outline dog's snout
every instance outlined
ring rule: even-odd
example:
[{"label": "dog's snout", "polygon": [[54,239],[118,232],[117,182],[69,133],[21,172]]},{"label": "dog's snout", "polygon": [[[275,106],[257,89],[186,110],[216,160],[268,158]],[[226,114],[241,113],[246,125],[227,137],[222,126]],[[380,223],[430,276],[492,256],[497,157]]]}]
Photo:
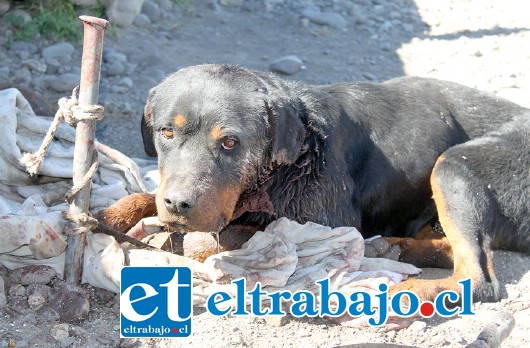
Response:
[{"label": "dog's snout", "polygon": [[195,206],[196,200],[196,196],[194,195],[189,196],[185,196],[179,193],[174,193],[170,194],[166,194],[166,196],[164,199],[165,208],[171,213],[176,214],[185,214],[189,212]]}]

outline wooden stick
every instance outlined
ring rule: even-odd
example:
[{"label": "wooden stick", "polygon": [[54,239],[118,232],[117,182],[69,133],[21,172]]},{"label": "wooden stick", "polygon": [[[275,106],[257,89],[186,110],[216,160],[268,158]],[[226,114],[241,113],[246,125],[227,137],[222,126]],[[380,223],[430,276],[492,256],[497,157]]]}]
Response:
[{"label": "wooden stick", "polygon": [[[79,97],[79,106],[94,105],[98,103],[99,86],[104,34],[104,30],[111,25],[108,21],[96,17],[83,16],[79,18],[84,22],[84,36]],[[95,135],[95,120],[82,120],[77,123],[73,167],[73,179],[74,185],[80,182],[91,166],[95,155],[94,141]],[[81,283],[81,279],[83,267],[83,257],[86,240],[86,233],[68,236],[67,243],[65,269],[65,280],[69,283],[77,285]],[[69,210],[71,215],[88,214],[91,183],[89,182],[84,188],[80,190],[71,204]]]}]

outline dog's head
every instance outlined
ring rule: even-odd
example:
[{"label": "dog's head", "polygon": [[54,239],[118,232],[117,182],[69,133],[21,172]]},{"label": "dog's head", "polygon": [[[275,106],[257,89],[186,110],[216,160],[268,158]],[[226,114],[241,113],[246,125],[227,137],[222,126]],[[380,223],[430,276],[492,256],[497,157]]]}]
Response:
[{"label": "dog's head", "polygon": [[172,227],[185,231],[218,231],[230,222],[242,193],[255,183],[260,169],[272,163],[288,164],[294,162],[299,155],[305,132],[296,104],[277,88],[267,83],[255,73],[238,67],[223,65],[203,65],[183,69],[171,75],[151,90],[145,109],[142,130],[146,152],[151,155],[157,155],[161,180],[156,199],[158,214],[161,221]]}]

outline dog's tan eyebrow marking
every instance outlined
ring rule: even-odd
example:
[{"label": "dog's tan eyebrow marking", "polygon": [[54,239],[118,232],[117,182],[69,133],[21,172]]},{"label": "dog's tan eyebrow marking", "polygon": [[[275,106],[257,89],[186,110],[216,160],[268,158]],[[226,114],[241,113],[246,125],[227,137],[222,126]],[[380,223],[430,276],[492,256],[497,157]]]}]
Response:
[{"label": "dog's tan eyebrow marking", "polygon": [[186,125],[187,121],[187,119],[185,115],[181,114],[175,114],[173,118],[173,124],[178,128],[182,128]]},{"label": "dog's tan eyebrow marking", "polygon": [[217,126],[213,127],[210,133],[214,140],[218,140],[222,138],[224,135],[223,129],[221,127]]}]

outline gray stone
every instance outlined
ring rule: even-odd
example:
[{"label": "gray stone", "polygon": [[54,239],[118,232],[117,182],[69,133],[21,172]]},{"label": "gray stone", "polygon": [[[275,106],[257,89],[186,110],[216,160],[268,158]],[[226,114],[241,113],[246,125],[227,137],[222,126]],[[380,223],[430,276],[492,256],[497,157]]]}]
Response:
[{"label": "gray stone", "polygon": [[131,25],[138,14],[139,14],[143,4],[144,0],[107,0],[107,6],[106,11],[110,22],[114,25],[121,27],[126,27]]},{"label": "gray stone", "polygon": [[31,54],[36,53],[39,49],[37,45],[29,42],[21,41],[14,41],[10,46],[10,51],[27,51],[31,53]]},{"label": "gray stone", "polygon": [[30,55],[31,54],[27,51],[18,51],[17,54],[19,56],[20,60],[24,62],[25,60],[29,59]]},{"label": "gray stone", "polygon": [[146,15],[142,13],[141,13],[137,15],[134,21],[134,25],[138,27],[141,27],[146,28],[151,26],[152,24],[152,23],[149,17]]},{"label": "gray stone", "polygon": [[45,62],[41,60],[33,59],[28,59],[23,62],[23,66],[24,66],[28,67],[31,71],[41,73],[45,73],[47,69],[47,66]]},{"label": "gray stone", "polygon": [[7,81],[9,78],[10,72],[10,68],[6,66],[2,67],[0,67],[0,81]]},{"label": "gray stone", "polygon": [[61,341],[66,338],[70,336],[69,333],[69,325],[66,323],[59,323],[61,324],[54,325],[51,330],[51,335],[55,340],[60,342]]},{"label": "gray stone", "polygon": [[343,29],[347,27],[347,22],[345,18],[341,15],[337,13],[329,12],[321,12],[316,10],[310,9],[306,9],[302,11],[302,15],[307,18],[313,22],[318,24],[327,25],[331,27],[339,29]]},{"label": "gray stone", "polygon": [[85,320],[88,316],[90,310],[90,306],[86,292],[84,289],[68,284],[61,284],[55,288],[57,288],[57,292],[50,297],[49,303],[49,307],[59,314],[60,320],[67,323],[79,323]]},{"label": "gray stone", "polygon": [[0,0],[0,16],[1,16],[8,12],[10,7],[10,1],[8,0]]},{"label": "gray stone", "polygon": [[80,75],[73,73],[65,73],[60,75],[56,78],[50,81],[50,87],[54,90],[58,92],[71,92],[74,88],[80,84]]},{"label": "gray stone", "polygon": [[117,84],[119,86],[130,88],[133,86],[133,81],[129,77],[125,77],[121,79],[120,79]]},{"label": "gray stone", "polygon": [[10,11],[3,16],[6,17],[11,17],[16,19],[13,23],[15,26],[20,27],[30,22],[31,22],[32,18],[30,14],[27,12],[23,10],[17,8]]},{"label": "gray stone", "polygon": [[159,82],[165,78],[166,77],[166,73],[158,68],[152,67],[147,69],[144,72],[144,76],[150,77],[156,81]]},{"label": "gray stone", "polygon": [[30,308],[36,311],[43,307],[47,302],[50,295],[51,290],[48,286],[41,284],[32,284],[27,287],[28,300],[28,304]]},{"label": "gray stone", "polygon": [[294,55],[288,55],[277,60],[271,63],[270,70],[276,72],[288,75],[291,75],[297,72],[302,68],[303,62],[300,58]]},{"label": "gray stone", "polygon": [[219,0],[220,4],[227,7],[242,7],[244,4],[244,0]]},{"label": "gray stone", "polygon": [[125,67],[121,62],[117,61],[114,61],[107,65],[107,74],[110,76],[114,76],[123,74],[125,71]]},{"label": "gray stone", "polygon": [[409,326],[408,331],[412,331],[421,332],[425,331],[427,325],[425,322],[421,321],[415,321]]},{"label": "gray stone", "polygon": [[55,269],[49,266],[43,265],[30,265],[13,270],[10,275],[10,280],[14,283],[18,283],[22,285],[39,284],[47,284],[55,277],[56,273]]},{"label": "gray stone", "polygon": [[173,8],[173,2],[170,0],[159,0],[158,3],[159,7],[167,11],[171,11]]},{"label": "gray stone", "polygon": [[27,313],[25,312],[30,311],[26,296],[15,296],[9,298],[9,307],[13,309],[16,312],[23,313]]},{"label": "gray stone", "polygon": [[6,294],[5,290],[5,286],[3,277],[0,276],[0,309],[2,309],[6,306],[7,302]]},{"label": "gray stone", "polygon": [[376,79],[376,77],[372,74],[368,72],[365,72],[361,75],[367,80],[368,80],[372,81]]},{"label": "gray stone", "polygon": [[26,288],[20,284],[18,283],[14,283],[16,284],[12,284],[9,289],[9,295],[12,296],[19,296],[26,297],[27,293]]},{"label": "gray stone", "polygon": [[389,250],[391,246],[389,242],[388,242],[383,238],[377,238],[373,240],[370,243],[375,249],[379,256],[383,255]]},{"label": "gray stone", "polygon": [[373,258],[379,257],[374,247],[370,244],[365,244],[365,246],[364,257]]},{"label": "gray stone", "polygon": [[95,288],[95,292],[97,296],[103,303],[107,303],[115,299],[116,298],[116,294],[114,292],[101,288]]},{"label": "gray stone", "polygon": [[32,75],[30,71],[27,67],[23,67],[16,70],[15,69],[14,77],[16,82],[26,84],[30,82],[32,78]]},{"label": "gray stone", "polygon": [[104,51],[103,56],[103,58],[104,62],[109,63],[116,61],[123,63],[127,62],[127,57],[125,54],[117,52],[113,50],[107,50],[109,51]]},{"label": "gray stone", "polygon": [[144,0],[144,2],[141,9],[141,13],[146,15],[150,20],[150,21],[154,22],[158,21],[161,17],[161,12],[162,12],[159,6],[155,3],[149,0]]},{"label": "gray stone", "polygon": [[72,44],[65,42],[61,42],[47,47],[42,50],[42,55],[48,65],[49,64],[59,66],[70,61],[75,50],[74,46]]},{"label": "gray stone", "polygon": [[110,92],[113,93],[123,94],[128,92],[129,90],[129,88],[122,86],[121,86],[114,85],[110,87]]},{"label": "gray stone", "polygon": [[390,249],[390,250],[386,252],[383,256],[384,258],[389,259],[396,261],[399,261],[399,258],[401,253],[401,249],[399,245],[393,245]]}]

